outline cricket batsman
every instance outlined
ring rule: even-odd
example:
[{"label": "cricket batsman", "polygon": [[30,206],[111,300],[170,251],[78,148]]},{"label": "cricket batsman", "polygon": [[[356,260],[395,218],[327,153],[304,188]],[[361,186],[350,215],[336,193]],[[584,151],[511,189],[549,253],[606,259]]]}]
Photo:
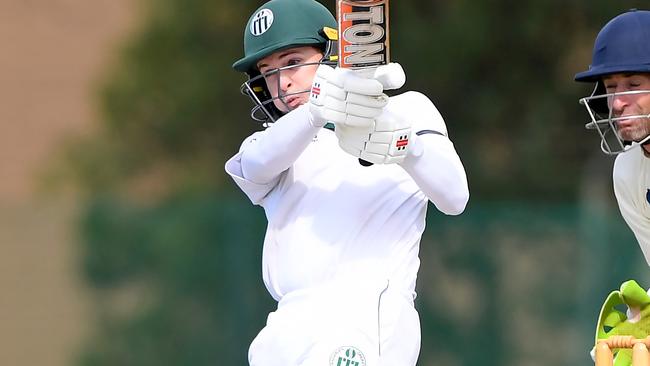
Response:
[{"label": "cricket batsman", "polygon": [[[591,120],[585,127],[598,131],[601,149],[607,154],[616,156],[613,172],[614,191],[622,216],[635,235],[647,262],[650,263],[650,11],[634,9],[614,17],[604,26],[596,37],[591,64],[588,69],[575,75],[575,81],[596,83],[591,96],[579,100],[585,106]],[[619,291],[613,291],[603,305],[596,333],[596,341],[615,335],[631,335],[638,338],[645,338],[650,333],[650,297],[633,281],[625,281]],[[630,365],[631,359],[629,350],[617,352],[615,366]],[[615,310],[615,305],[628,305],[627,314]]]},{"label": "cricket batsman", "polygon": [[[406,78],[402,67],[395,63],[379,66],[367,76],[336,66],[337,22],[327,8],[313,0],[271,0],[255,10],[244,29],[244,57],[232,64],[234,69],[248,76],[241,90],[255,102],[251,116],[266,128],[245,139],[238,153],[226,162],[225,169],[250,200],[264,209],[268,223],[263,248],[262,273],[265,286],[278,305],[250,346],[248,356],[250,366],[415,366],[420,350],[420,329],[419,316],[414,306],[416,279],[420,261],[418,255],[428,201],[444,214],[457,215],[463,212],[469,198],[467,179],[462,163],[449,137],[445,122],[432,102],[420,92],[407,92],[389,98],[383,91],[402,87]],[[359,165],[360,158],[374,165]]]}]

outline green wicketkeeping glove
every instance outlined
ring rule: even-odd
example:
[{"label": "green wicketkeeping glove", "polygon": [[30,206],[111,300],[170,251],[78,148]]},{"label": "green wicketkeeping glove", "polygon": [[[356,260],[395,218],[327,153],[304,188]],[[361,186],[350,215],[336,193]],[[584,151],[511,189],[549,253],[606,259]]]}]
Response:
[{"label": "green wicketkeeping glove", "polygon": [[[620,290],[613,291],[609,295],[602,306],[596,330],[595,341],[596,345],[599,340],[608,338],[615,335],[628,335],[637,338],[646,338],[650,333],[650,295],[633,280],[628,280],[621,285]],[[613,349],[615,357],[614,366],[631,366],[632,356],[632,349]],[[614,308],[625,304],[627,308],[626,314]],[[596,350],[592,348],[592,356]]]}]

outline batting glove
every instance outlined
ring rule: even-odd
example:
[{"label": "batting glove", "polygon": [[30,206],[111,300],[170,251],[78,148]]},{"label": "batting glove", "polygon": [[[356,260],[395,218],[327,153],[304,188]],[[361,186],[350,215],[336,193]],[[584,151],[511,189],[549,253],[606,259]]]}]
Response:
[{"label": "batting glove", "polygon": [[[595,343],[597,346],[599,340],[605,339],[615,336],[632,336],[635,338],[643,339],[650,335],[650,295],[633,280],[630,280],[623,283],[619,290],[611,292],[602,306],[596,330]],[[614,349],[615,359],[614,366],[630,366],[632,358],[632,349]],[[621,305],[627,306],[627,312],[623,313],[615,308]],[[595,360],[595,346],[590,353]]]},{"label": "batting glove", "polygon": [[[384,109],[382,113],[368,125],[336,125],[336,131],[340,147],[345,151],[354,156],[375,164],[401,163],[405,159],[411,136],[411,126],[410,121],[404,120]],[[384,90],[399,89],[404,85],[406,77],[402,67],[397,63],[392,63],[372,69],[354,70],[355,75],[364,78],[368,78],[378,81]],[[347,84],[347,89],[363,95],[365,91],[360,89],[352,90],[354,86],[363,84]],[[358,82],[358,79],[349,78],[345,80],[347,83]]]},{"label": "batting glove", "polygon": [[406,78],[405,72],[402,67],[399,63],[389,63],[389,64],[380,66],[376,68],[372,76],[372,78],[378,81],[382,84],[384,90],[392,90],[401,88],[405,84]]},{"label": "batting glove", "polygon": [[367,132],[373,127],[375,118],[381,114],[384,106],[388,103],[388,98],[383,92],[383,87],[382,83],[374,79],[365,78],[350,70],[335,68],[325,65],[320,65],[316,72],[311,89],[309,107],[311,125],[321,127],[328,122],[333,122],[337,127],[352,127],[365,128]]},{"label": "batting glove", "polygon": [[369,130],[364,128],[343,126],[336,126],[335,132],[338,138],[339,146],[348,153],[354,156],[375,164],[382,164],[401,163],[405,159],[411,139],[411,122],[387,110],[384,110],[382,114],[377,117],[373,127]]}]

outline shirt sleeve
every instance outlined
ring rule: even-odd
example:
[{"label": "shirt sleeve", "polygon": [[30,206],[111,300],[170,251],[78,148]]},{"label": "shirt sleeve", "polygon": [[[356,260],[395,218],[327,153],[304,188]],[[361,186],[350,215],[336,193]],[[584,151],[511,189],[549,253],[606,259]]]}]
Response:
[{"label": "shirt sleeve", "polygon": [[242,155],[243,151],[249,144],[253,143],[264,134],[264,131],[260,132],[257,132],[247,138],[241,146],[239,152],[226,162],[225,167],[226,172],[230,175],[237,185],[247,196],[253,204],[259,205],[276,184],[279,179],[279,177],[264,183],[257,183],[245,178],[242,169]]},{"label": "shirt sleeve", "polygon": [[317,134],[320,127],[313,127],[309,121],[308,106],[304,105],[281,117],[266,130],[255,133],[245,140],[238,153],[226,162],[225,170],[245,193],[254,204],[260,204],[268,194],[278,183],[282,174],[290,168]]},{"label": "shirt sleeve", "polygon": [[[623,156],[619,156],[616,160],[613,172],[613,179],[614,191],[621,214],[627,224],[634,234],[649,265],[650,263],[650,220],[643,215],[643,206],[646,202],[647,197],[639,196],[638,191],[635,200],[635,193],[637,190],[633,189],[635,180],[635,174],[639,173],[626,161],[619,159]],[[635,153],[631,151],[624,154]]]},{"label": "shirt sleeve", "polygon": [[468,183],[464,167],[455,149],[454,145],[447,135],[447,129],[444,120],[435,106],[425,95],[417,92],[410,92],[403,94],[409,98],[407,103],[401,103],[400,108],[405,109],[399,113],[412,120],[412,145],[405,159],[401,164],[404,169],[413,179],[421,190],[436,207],[440,211],[449,215],[457,215],[463,212],[469,199]]}]

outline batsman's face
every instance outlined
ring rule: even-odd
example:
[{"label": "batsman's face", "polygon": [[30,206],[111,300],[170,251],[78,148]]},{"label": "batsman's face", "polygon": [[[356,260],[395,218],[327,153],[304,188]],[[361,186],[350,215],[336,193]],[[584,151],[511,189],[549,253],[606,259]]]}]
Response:
[{"label": "batsman's face", "polygon": [[257,65],[258,69],[265,79],[267,87],[273,98],[274,105],[280,110],[284,112],[292,110],[309,101],[309,93],[316,70],[319,62],[323,56],[320,50],[311,46],[302,46],[276,52],[260,60]]},{"label": "batsman's face", "polygon": [[[640,141],[650,135],[650,99],[650,74],[633,74],[619,73],[606,76],[602,79],[608,94],[613,94],[608,99],[608,103],[612,116],[616,118],[623,117],[616,122],[616,128],[619,135],[623,140],[630,141]],[[625,119],[626,116],[636,116],[636,118]],[[639,91],[639,93],[625,93],[625,92]]]}]

